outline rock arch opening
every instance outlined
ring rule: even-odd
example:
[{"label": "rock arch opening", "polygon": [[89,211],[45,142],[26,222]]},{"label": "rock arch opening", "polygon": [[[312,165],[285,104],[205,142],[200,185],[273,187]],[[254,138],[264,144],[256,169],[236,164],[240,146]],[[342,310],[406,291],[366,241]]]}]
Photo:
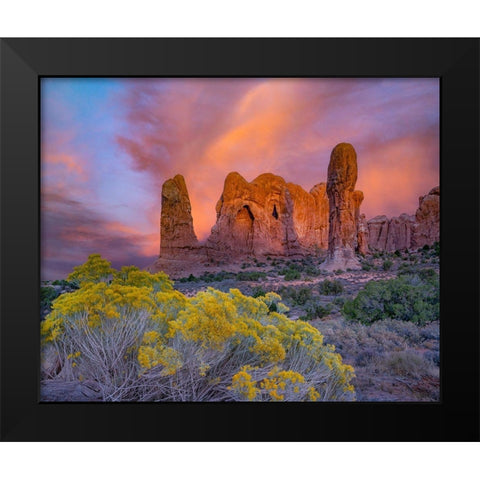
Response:
[{"label": "rock arch opening", "polygon": [[255,218],[249,206],[245,204],[238,212],[235,219],[233,227],[233,234],[237,247],[242,251],[247,253],[253,251],[254,223]]},{"label": "rock arch opening", "polygon": [[276,205],[274,205],[272,213],[272,215],[277,221],[279,217],[276,207]]}]

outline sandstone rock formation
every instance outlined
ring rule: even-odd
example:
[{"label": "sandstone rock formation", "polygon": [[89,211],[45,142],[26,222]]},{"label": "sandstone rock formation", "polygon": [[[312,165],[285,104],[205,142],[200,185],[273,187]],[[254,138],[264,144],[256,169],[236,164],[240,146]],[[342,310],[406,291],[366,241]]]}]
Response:
[{"label": "sandstone rock formation", "polygon": [[347,269],[360,269],[361,265],[355,255],[355,249],[357,245],[357,227],[355,218],[357,205],[361,202],[359,194],[353,194],[357,178],[357,164],[356,153],[352,145],[345,143],[340,143],[332,151],[328,169],[327,192],[329,203],[329,237],[327,258],[321,267],[327,270]]},{"label": "sandstone rock formation", "polygon": [[437,186],[431,190],[428,194],[419,198],[419,207],[416,212],[415,217],[415,222],[412,247],[417,248],[423,247],[425,245],[431,245],[435,242],[439,241],[440,237],[440,188]]},{"label": "sandstone rock formation", "polygon": [[292,255],[305,253],[309,248],[326,248],[327,215],[325,187],[321,184],[314,186],[309,194],[301,187],[291,183],[287,184],[283,178],[269,173],[261,175],[249,183],[238,172],[232,172],[226,178],[223,191],[216,207],[217,221],[206,243],[207,250],[212,257],[220,255],[237,257],[248,255],[264,256],[269,255]]},{"label": "sandstone rock formation", "polygon": [[364,255],[369,254],[368,245],[368,226],[366,222],[365,215],[360,215],[360,206],[364,199],[364,195],[362,191],[357,190],[353,192],[354,211],[354,215],[356,224],[356,245],[355,250],[360,253]]},{"label": "sandstone rock formation", "polygon": [[372,250],[384,251],[387,243],[388,230],[389,226],[389,219],[384,215],[379,215],[367,221],[368,226],[369,236],[369,248]]},{"label": "sandstone rock formation", "polygon": [[376,251],[386,251],[391,252],[397,250],[403,250],[411,247],[413,235],[414,217],[404,213],[397,217],[393,217],[389,220],[385,215],[375,217],[368,221],[369,239],[369,245],[371,250]]},{"label": "sandstone rock formation", "polygon": [[354,252],[367,254],[373,251],[391,251],[422,247],[426,244],[430,245],[439,240],[439,186],[433,189],[426,195],[419,198],[419,207],[414,216],[405,214],[389,219],[383,215],[375,217],[367,222],[360,210],[364,197],[364,193],[355,189],[357,174],[356,152],[351,144],[341,143],[333,149],[329,163],[327,184],[319,183],[308,192],[298,185],[286,182],[283,178],[270,173],[262,174],[249,183],[238,172],[232,172],[226,177],[222,194],[216,206],[217,219],[209,237],[203,244],[199,243],[194,232],[190,201],[184,179],[180,174],[166,181],[162,188],[161,233],[160,257],[148,270],[153,271],[163,270],[174,276],[195,272],[204,272],[205,268],[238,261],[250,256],[261,258],[267,256],[315,255],[328,248],[328,255],[321,268],[329,270],[362,268]]},{"label": "sandstone rock formation", "polygon": [[161,225],[160,238],[160,255],[164,257],[174,257],[180,255],[182,250],[189,249],[198,245],[198,241],[193,228],[193,219],[191,213],[191,206],[187,189],[183,175],[176,175],[173,179],[169,179],[163,184],[162,189]]},{"label": "sandstone rock formation", "polygon": [[391,252],[397,250],[403,250],[411,247],[414,220],[414,216],[403,213],[398,217],[392,217],[389,224],[386,246],[385,246],[384,250]]},{"label": "sandstone rock formation", "polygon": [[422,247],[425,245],[430,245],[439,240],[439,218],[440,196],[439,187],[435,187],[426,195],[419,198],[419,207],[414,215],[402,214],[398,217],[393,217],[389,219],[384,215],[375,217],[367,222],[368,224],[369,246],[372,251],[386,251],[391,252],[396,250],[413,249]]},{"label": "sandstone rock formation", "polygon": [[328,245],[328,198],[326,192],[326,184],[322,183],[315,185],[308,193],[301,187],[292,183],[286,183],[287,187],[293,202],[293,208],[292,212],[293,220],[293,224],[301,246],[312,251],[316,249],[327,249]]},{"label": "sandstone rock formation", "polygon": [[370,254],[369,247],[369,233],[368,224],[365,215],[361,214],[357,220],[357,249],[358,253],[365,255]]}]

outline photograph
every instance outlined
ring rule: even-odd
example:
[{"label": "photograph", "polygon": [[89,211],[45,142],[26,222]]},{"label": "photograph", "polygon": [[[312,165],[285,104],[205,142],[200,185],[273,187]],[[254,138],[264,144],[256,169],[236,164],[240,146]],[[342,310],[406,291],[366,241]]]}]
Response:
[{"label": "photograph", "polygon": [[440,83],[438,78],[134,78],[42,77],[40,83],[41,373],[40,402],[438,402],[440,397],[440,186]]}]

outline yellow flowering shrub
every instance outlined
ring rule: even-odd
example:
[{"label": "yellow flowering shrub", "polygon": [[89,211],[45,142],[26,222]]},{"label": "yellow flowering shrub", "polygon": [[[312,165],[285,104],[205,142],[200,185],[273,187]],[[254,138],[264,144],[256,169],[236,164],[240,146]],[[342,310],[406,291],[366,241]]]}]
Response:
[{"label": "yellow flowering shrub", "polygon": [[106,281],[110,278],[114,271],[111,266],[110,262],[103,258],[98,254],[93,254],[88,257],[88,261],[79,266],[74,267],[73,272],[67,277],[67,281],[76,283],[80,286],[88,282],[93,282]]},{"label": "yellow flowering shrub", "polygon": [[60,361],[62,378],[92,380],[98,383],[104,400],[141,401],[145,400],[182,401],[301,401],[354,400],[355,394],[351,381],[354,376],[353,368],[343,363],[333,346],[324,344],[322,334],[307,322],[291,320],[284,315],[280,296],[271,292],[257,298],[245,296],[237,289],[223,292],[210,288],[189,298],[174,289],[172,281],[163,272],[151,274],[132,267],[124,267],[119,271],[109,270],[111,279],[102,281],[107,271],[103,259],[93,256],[86,264],[73,270],[80,285],[78,290],[63,294],[54,301],[52,311],[41,324],[42,342],[53,345]]},{"label": "yellow flowering shrub", "polygon": [[178,319],[171,322],[171,326],[169,335],[173,337],[176,333],[180,333],[184,339],[198,343],[200,347],[216,349],[222,349],[227,341],[233,337],[236,332],[235,325],[237,314],[237,310],[234,304],[228,301],[228,294],[216,291],[210,288],[205,292],[200,292],[186,304],[185,309],[178,314]]},{"label": "yellow flowering shrub", "polygon": [[237,394],[243,399],[250,401],[255,399],[260,390],[255,386],[257,382],[253,381],[251,375],[248,371],[252,368],[248,365],[245,365],[241,370],[232,377],[232,385],[227,389],[231,390]]},{"label": "yellow flowering shrub", "polygon": [[141,270],[134,266],[127,266],[129,267],[124,267],[119,271],[113,271],[113,279],[112,283],[137,287],[152,287],[154,292],[159,292],[172,291],[173,289],[173,283],[164,272],[153,274]]}]

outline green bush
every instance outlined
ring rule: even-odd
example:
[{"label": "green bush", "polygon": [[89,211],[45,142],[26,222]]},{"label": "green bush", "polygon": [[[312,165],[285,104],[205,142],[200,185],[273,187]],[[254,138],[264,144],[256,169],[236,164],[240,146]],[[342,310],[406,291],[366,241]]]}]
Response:
[{"label": "green bush", "polygon": [[344,290],[343,284],[339,281],[340,280],[335,279],[331,281],[327,279],[325,280],[319,284],[319,290],[320,294],[325,295],[337,295],[343,292]]},{"label": "green bush", "polygon": [[192,274],[191,274],[187,277],[183,277],[178,280],[181,283],[193,282],[197,282],[198,281],[197,277],[196,277]]},{"label": "green bush", "polygon": [[252,293],[252,297],[255,298],[261,297],[265,296],[267,292],[260,286],[254,288]]},{"label": "green bush", "polygon": [[321,274],[320,270],[316,267],[314,265],[310,265],[305,268],[305,273],[310,276],[317,277]]},{"label": "green bush", "polygon": [[279,271],[279,275],[283,275],[284,276],[284,280],[288,281],[293,280],[300,279],[301,275],[301,270],[304,267],[300,267],[296,265],[292,265],[291,262],[287,262],[287,266]]},{"label": "green bush", "polygon": [[40,302],[41,310],[47,309],[45,308],[51,309],[52,302],[60,295],[60,290],[58,290],[52,287],[48,286],[44,287],[41,287],[40,292]]},{"label": "green bush", "polygon": [[345,297],[341,296],[335,298],[332,303],[337,306],[339,307],[343,307],[347,299]]},{"label": "green bush", "polygon": [[78,289],[78,285],[74,282],[70,282],[66,280],[62,279],[63,280],[54,280],[51,284],[56,286],[60,286],[64,288],[73,289]]},{"label": "green bush", "polygon": [[370,324],[376,321],[390,318],[405,321],[410,321],[419,325],[424,325],[439,318],[439,281],[438,274],[428,271],[428,273],[408,275],[403,275],[397,278],[383,281],[369,281],[353,300],[347,300],[343,308],[343,312],[346,318],[356,320],[366,324]]},{"label": "green bush", "polygon": [[324,317],[331,313],[331,305],[325,305],[315,299],[312,299],[304,306],[306,314],[300,318],[301,320],[308,321]]},{"label": "green bush", "polygon": [[366,262],[362,263],[362,270],[366,271],[370,271],[375,266],[371,263],[369,262]]},{"label": "green bush", "polygon": [[387,260],[384,261],[382,267],[384,271],[386,271],[390,270],[393,265],[393,263],[392,261],[387,259]]},{"label": "green bush", "polygon": [[259,281],[257,280],[262,279],[266,278],[266,274],[263,272],[258,272],[253,271],[249,272],[240,272],[236,275],[236,279],[239,281]]},{"label": "green bush", "polygon": [[295,270],[289,270],[284,276],[284,280],[287,281],[295,280],[300,279],[301,275],[300,272],[299,272]]},{"label": "green bush", "polygon": [[279,293],[284,300],[287,301],[293,305],[303,305],[312,298],[312,293],[311,289],[306,287],[296,288],[292,286],[282,287],[279,292]]}]

